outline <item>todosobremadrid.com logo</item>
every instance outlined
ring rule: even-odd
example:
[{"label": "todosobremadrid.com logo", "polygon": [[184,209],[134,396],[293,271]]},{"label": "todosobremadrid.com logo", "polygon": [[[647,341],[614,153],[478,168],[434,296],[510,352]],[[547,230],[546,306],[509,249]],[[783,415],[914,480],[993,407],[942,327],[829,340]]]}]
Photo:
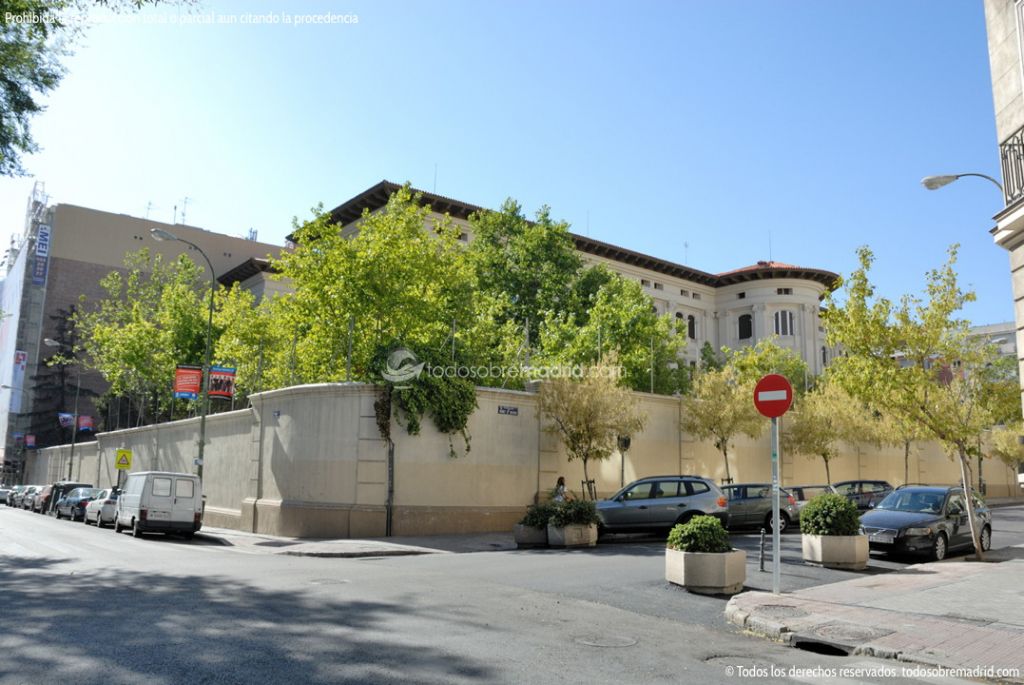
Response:
[{"label": "todosobremadrid.com logo", "polygon": [[382,376],[391,383],[404,383],[419,377],[425,367],[425,362],[419,362],[415,354],[406,348],[400,346],[389,353]]}]

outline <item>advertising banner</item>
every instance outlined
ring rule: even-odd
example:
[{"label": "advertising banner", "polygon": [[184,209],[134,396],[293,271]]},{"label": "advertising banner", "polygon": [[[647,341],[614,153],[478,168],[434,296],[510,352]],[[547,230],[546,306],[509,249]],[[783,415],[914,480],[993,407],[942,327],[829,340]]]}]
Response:
[{"label": "advertising banner", "polygon": [[214,398],[231,399],[234,392],[234,385],[236,373],[236,368],[228,367],[212,366],[210,370],[210,378],[209,397]]},{"label": "advertising banner", "polygon": [[35,260],[32,270],[33,285],[40,286],[45,285],[48,266],[48,258],[51,235],[50,230],[50,226],[41,224],[38,227],[35,249]]},{"label": "advertising banner", "polygon": [[199,397],[202,385],[202,367],[197,366],[177,365],[176,370],[173,390],[175,398],[195,400]]},{"label": "advertising banner", "polygon": [[83,431],[94,431],[94,418],[90,415],[83,415],[78,417],[78,430]]},{"label": "advertising banner", "polygon": [[36,436],[33,434],[27,434],[25,437],[25,446],[28,448],[36,448]]}]

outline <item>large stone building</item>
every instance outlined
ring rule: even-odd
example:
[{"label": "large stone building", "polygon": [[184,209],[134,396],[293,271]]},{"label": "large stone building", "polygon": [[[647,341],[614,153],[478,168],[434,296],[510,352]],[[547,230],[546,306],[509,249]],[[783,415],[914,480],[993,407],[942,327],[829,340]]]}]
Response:
[{"label": "large stone building", "polygon": [[1005,208],[993,217],[997,225],[991,231],[996,244],[1010,252],[1010,265],[1015,306],[1016,342],[1022,381],[1024,381],[1024,362],[1019,355],[1024,348],[1024,59],[1024,4],[1019,0],[985,0],[984,5],[987,30],[995,115]]},{"label": "large stone building", "polygon": [[[652,298],[659,313],[672,315],[686,331],[689,339],[685,354],[687,363],[696,364],[705,341],[717,349],[721,347],[740,348],[774,336],[780,345],[790,349],[803,358],[812,374],[819,374],[828,362],[831,354],[819,316],[821,297],[836,283],[837,275],[829,271],[766,261],[720,274],[713,274],[580,235],[573,234],[575,245],[586,263],[604,265],[628,278],[639,281]],[[332,210],[332,216],[345,230],[354,231],[364,210],[378,212],[400,186],[394,182],[382,181]],[[484,210],[479,206],[418,190],[436,218],[447,215],[463,229],[462,236],[467,242],[473,238],[468,218],[474,213]]]},{"label": "large stone building", "polygon": [[145,247],[171,258],[186,252],[205,270],[205,261],[183,242],[158,242],[151,237],[150,230],[157,227],[198,245],[206,253],[218,277],[253,259],[263,259],[282,250],[277,246],[215,233],[182,224],[171,224],[65,204],[50,204],[39,186],[29,201],[24,234],[9,250],[0,303],[4,315],[0,322],[0,359],[7,360],[0,367],[0,460],[6,462],[8,473],[16,471],[25,450],[66,441],[71,431],[59,428],[58,412],[73,413],[77,401],[77,415],[96,417],[92,398],[107,389],[100,375],[70,365],[60,370],[64,377],[53,379],[54,370],[43,363],[57,351],[43,344],[47,338],[68,344],[67,315],[84,299],[94,300],[105,296],[99,281],[113,270],[123,270],[125,254]]}]

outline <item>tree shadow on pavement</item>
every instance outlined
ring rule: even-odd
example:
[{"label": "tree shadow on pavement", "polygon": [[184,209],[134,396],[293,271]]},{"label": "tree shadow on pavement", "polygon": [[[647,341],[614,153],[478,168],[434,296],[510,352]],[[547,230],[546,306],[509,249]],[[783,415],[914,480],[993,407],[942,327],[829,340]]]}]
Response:
[{"label": "tree shadow on pavement", "polygon": [[395,682],[438,683],[488,681],[495,677],[489,665],[432,646],[428,630],[419,644],[388,638],[393,621],[421,622],[430,619],[407,603],[368,602],[349,597],[323,596],[329,589],[314,593],[269,590],[217,576],[160,574],[122,571],[113,566],[107,572],[69,572],[64,559],[0,559],[3,628],[0,634],[0,683],[274,683],[350,683]]}]

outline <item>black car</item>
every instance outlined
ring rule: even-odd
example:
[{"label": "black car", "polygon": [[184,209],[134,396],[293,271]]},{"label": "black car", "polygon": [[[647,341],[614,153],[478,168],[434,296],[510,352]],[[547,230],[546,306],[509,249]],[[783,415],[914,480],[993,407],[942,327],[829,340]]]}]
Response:
[{"label": "black car", "polygon": [[56,518],[60,519],[65,516],[73,521],[80,519],[84,519],[84,513],[86,505],[102,491],[91,487],[81,487],[72,490],[58,501],[55,508],[56,514]]},{"label": "black car", "polygon": [[[893,491],[871,510],[861,515],[861,527],[868,537],[870,550],[898,554],[927,555],[936,560],[942,560],[951,549],[974,548],[963,489],[955,486],[907,486]],[[973,500],[975,511],[975,524],[978,528],[982,550],[987,551],[991,546],[991,512],[976,495]]]},{"label": "black car", "polygon": [[887,482],[883,480],[850,480],[832,484],[837,493],[846,497],[855,503],[858,509],[865,510],[875,505],[893,491],[893,487]]}]

